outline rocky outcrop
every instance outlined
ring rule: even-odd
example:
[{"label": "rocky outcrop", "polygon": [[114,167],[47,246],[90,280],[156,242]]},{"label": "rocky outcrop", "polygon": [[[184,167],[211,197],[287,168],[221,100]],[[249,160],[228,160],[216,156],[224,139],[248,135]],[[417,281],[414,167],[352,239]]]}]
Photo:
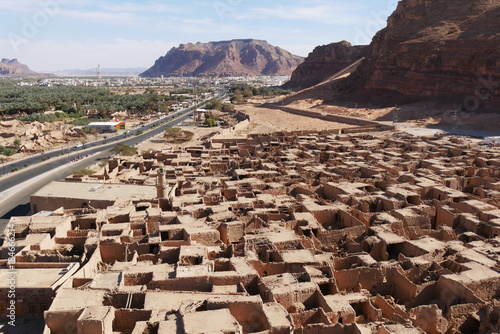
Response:
[{"label": "rocky outcrop", "polygon": [[37,73],[33,71],[30,70],[27,65],[22,64],[16,59],[7,59],[3,58],[0,62],[0,75],[3,76],[18,76],[33,75],[37,75]]},{"label": "rocky outcrop", "polygon": [[302,64],[298,66],[291,76],[291,80],[284,85],[284,88],[295,89],[304,89],[315,85],[330,77],[364,56],[364,51],[367,46],[353,46],[347,41],[340,42],[316,47],[308,56]]},{"label": "rocky outcrop", "polygon": [[205,43],[187,44],[182,44],[177,48],[173,48],[164,56],[158,59],[152,67],[139,76],[145,77],[174,76],[243,76],[266,75],[290,75],[297,66],[303,61],[302,57],[293,55],[287,51],[263,41],[248,39]]},{"label": "rocky outcrop", "polygon": [[375,96],[389,98],[393,95],[418,99],[433,98],[463,104],[463,108],[470,111],[479,109],[492,110],[497,109],[500,104],[500,32],[499,28],[500,12],[500,2],[488,0],[403,0],[388,20],[388,26],[377,33],[367,51],[366,59],[354,74],[342,83],[342,89],[349,89],[351,98],[370,100]]}]

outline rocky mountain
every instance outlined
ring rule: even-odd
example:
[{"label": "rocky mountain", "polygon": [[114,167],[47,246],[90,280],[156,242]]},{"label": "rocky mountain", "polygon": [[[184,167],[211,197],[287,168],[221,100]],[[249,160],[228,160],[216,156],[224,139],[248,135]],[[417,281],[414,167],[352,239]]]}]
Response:
[{"label": "rocky mountain", "polygon": [[316,47],[308,56],[303,63],[298,66],[296,70],[292,73],[291,80],[284,85],[284,88],[299,89],[304,89],[315,85],[330,77],[364,56],[366,46],[353,46],[347,41],[340,42]]},{"label": "rocky mountain", "polygon": [[342,83],[342,90],[348,89],[351,93],[347,96],[352,99],[389,99],[393,97],[409,98],[415,100],[431,98],[462,103],[466,110],[498,110],[500,103],[500,0],[401,0],[395,12],[388,18],[388,26],[376,34],[366,53],[366,58],[354,74]]},{"label": "rocky mountain", "polygon": [[16,59],[9,59],[3,58],[0,62],[0,76],[24,76],[37,75],[39,74],[35,72],[30,70],[26,65],[22,64]]},{"label": "rocky mountain", "polygon": [[165,56],[159,58],[151,68],[140,75],[143,77],[176,76],[243,76],[266,75],[290,75],[304,58],[293,55],[287,51],[261,40],[247,39],[205,43],[183,44],[176,48],[172,48]]}]

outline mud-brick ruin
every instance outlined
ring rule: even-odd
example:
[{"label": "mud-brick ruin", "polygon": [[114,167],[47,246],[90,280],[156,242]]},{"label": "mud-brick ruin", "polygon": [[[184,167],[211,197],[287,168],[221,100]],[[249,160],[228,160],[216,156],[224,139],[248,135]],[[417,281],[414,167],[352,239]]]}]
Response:
[{"label": "mud-brick ruin", "polygon": [[[18,282],[29,281],[17,290],[26,296],[18,305],[19,317],[45,319],[45,333],[67,333],[69,328],[80,334],[111,333],[258,333],[263,334],[398,333],[500,333],[500,150],[481,146],[465,138],[437,136],[428,139],[390,133],[344,135],[306,132],[253,135],[242,139],[213,140],[210,146],[147,153],[133,158],[114,157],[100,174],[85,177],[73,176],[65,182],[81,190],[65,195],[59,182],[52,184],[31,198],[38,215],[11,219],[16,226]],[[2,264],[6,263],[5,245],[2,252]],[[0,299],[1,315],[6,307]],[[108,193],[114,188],[114,200]]]}]

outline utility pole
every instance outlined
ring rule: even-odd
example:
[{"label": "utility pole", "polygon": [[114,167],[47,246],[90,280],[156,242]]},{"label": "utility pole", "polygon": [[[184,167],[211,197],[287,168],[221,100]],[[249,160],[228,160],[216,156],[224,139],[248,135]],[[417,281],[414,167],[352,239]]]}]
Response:
[{"label": "utility pole", "polygon": [[101,79],[100,66],[102,65],[98,64],[97,67],[96,71],[98,84],[98,87],[101,87]]}]

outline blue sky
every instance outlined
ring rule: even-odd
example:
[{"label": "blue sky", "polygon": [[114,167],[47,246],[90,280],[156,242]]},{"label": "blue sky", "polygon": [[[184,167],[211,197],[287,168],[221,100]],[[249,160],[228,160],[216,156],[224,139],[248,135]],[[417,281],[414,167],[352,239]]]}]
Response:
[{"label": "blue sky", "polygon": [[147,1],[127,0],[123,1],[109,0],[0,0],[0,58],[15,58],[37,71],[51,71],[74,68],[111,67],[149,67],[170,49],[182,43],[191,43],[247,38],[262,39],[298,55],[305,56],[316,46],[344,40],[357,44],[368,44],[375,33],[386,25],[386,19],[396,7],[398,0],[353,0],[349,1],[329,0],[276,0],[272,2],[260,0],[155,0]]}]

